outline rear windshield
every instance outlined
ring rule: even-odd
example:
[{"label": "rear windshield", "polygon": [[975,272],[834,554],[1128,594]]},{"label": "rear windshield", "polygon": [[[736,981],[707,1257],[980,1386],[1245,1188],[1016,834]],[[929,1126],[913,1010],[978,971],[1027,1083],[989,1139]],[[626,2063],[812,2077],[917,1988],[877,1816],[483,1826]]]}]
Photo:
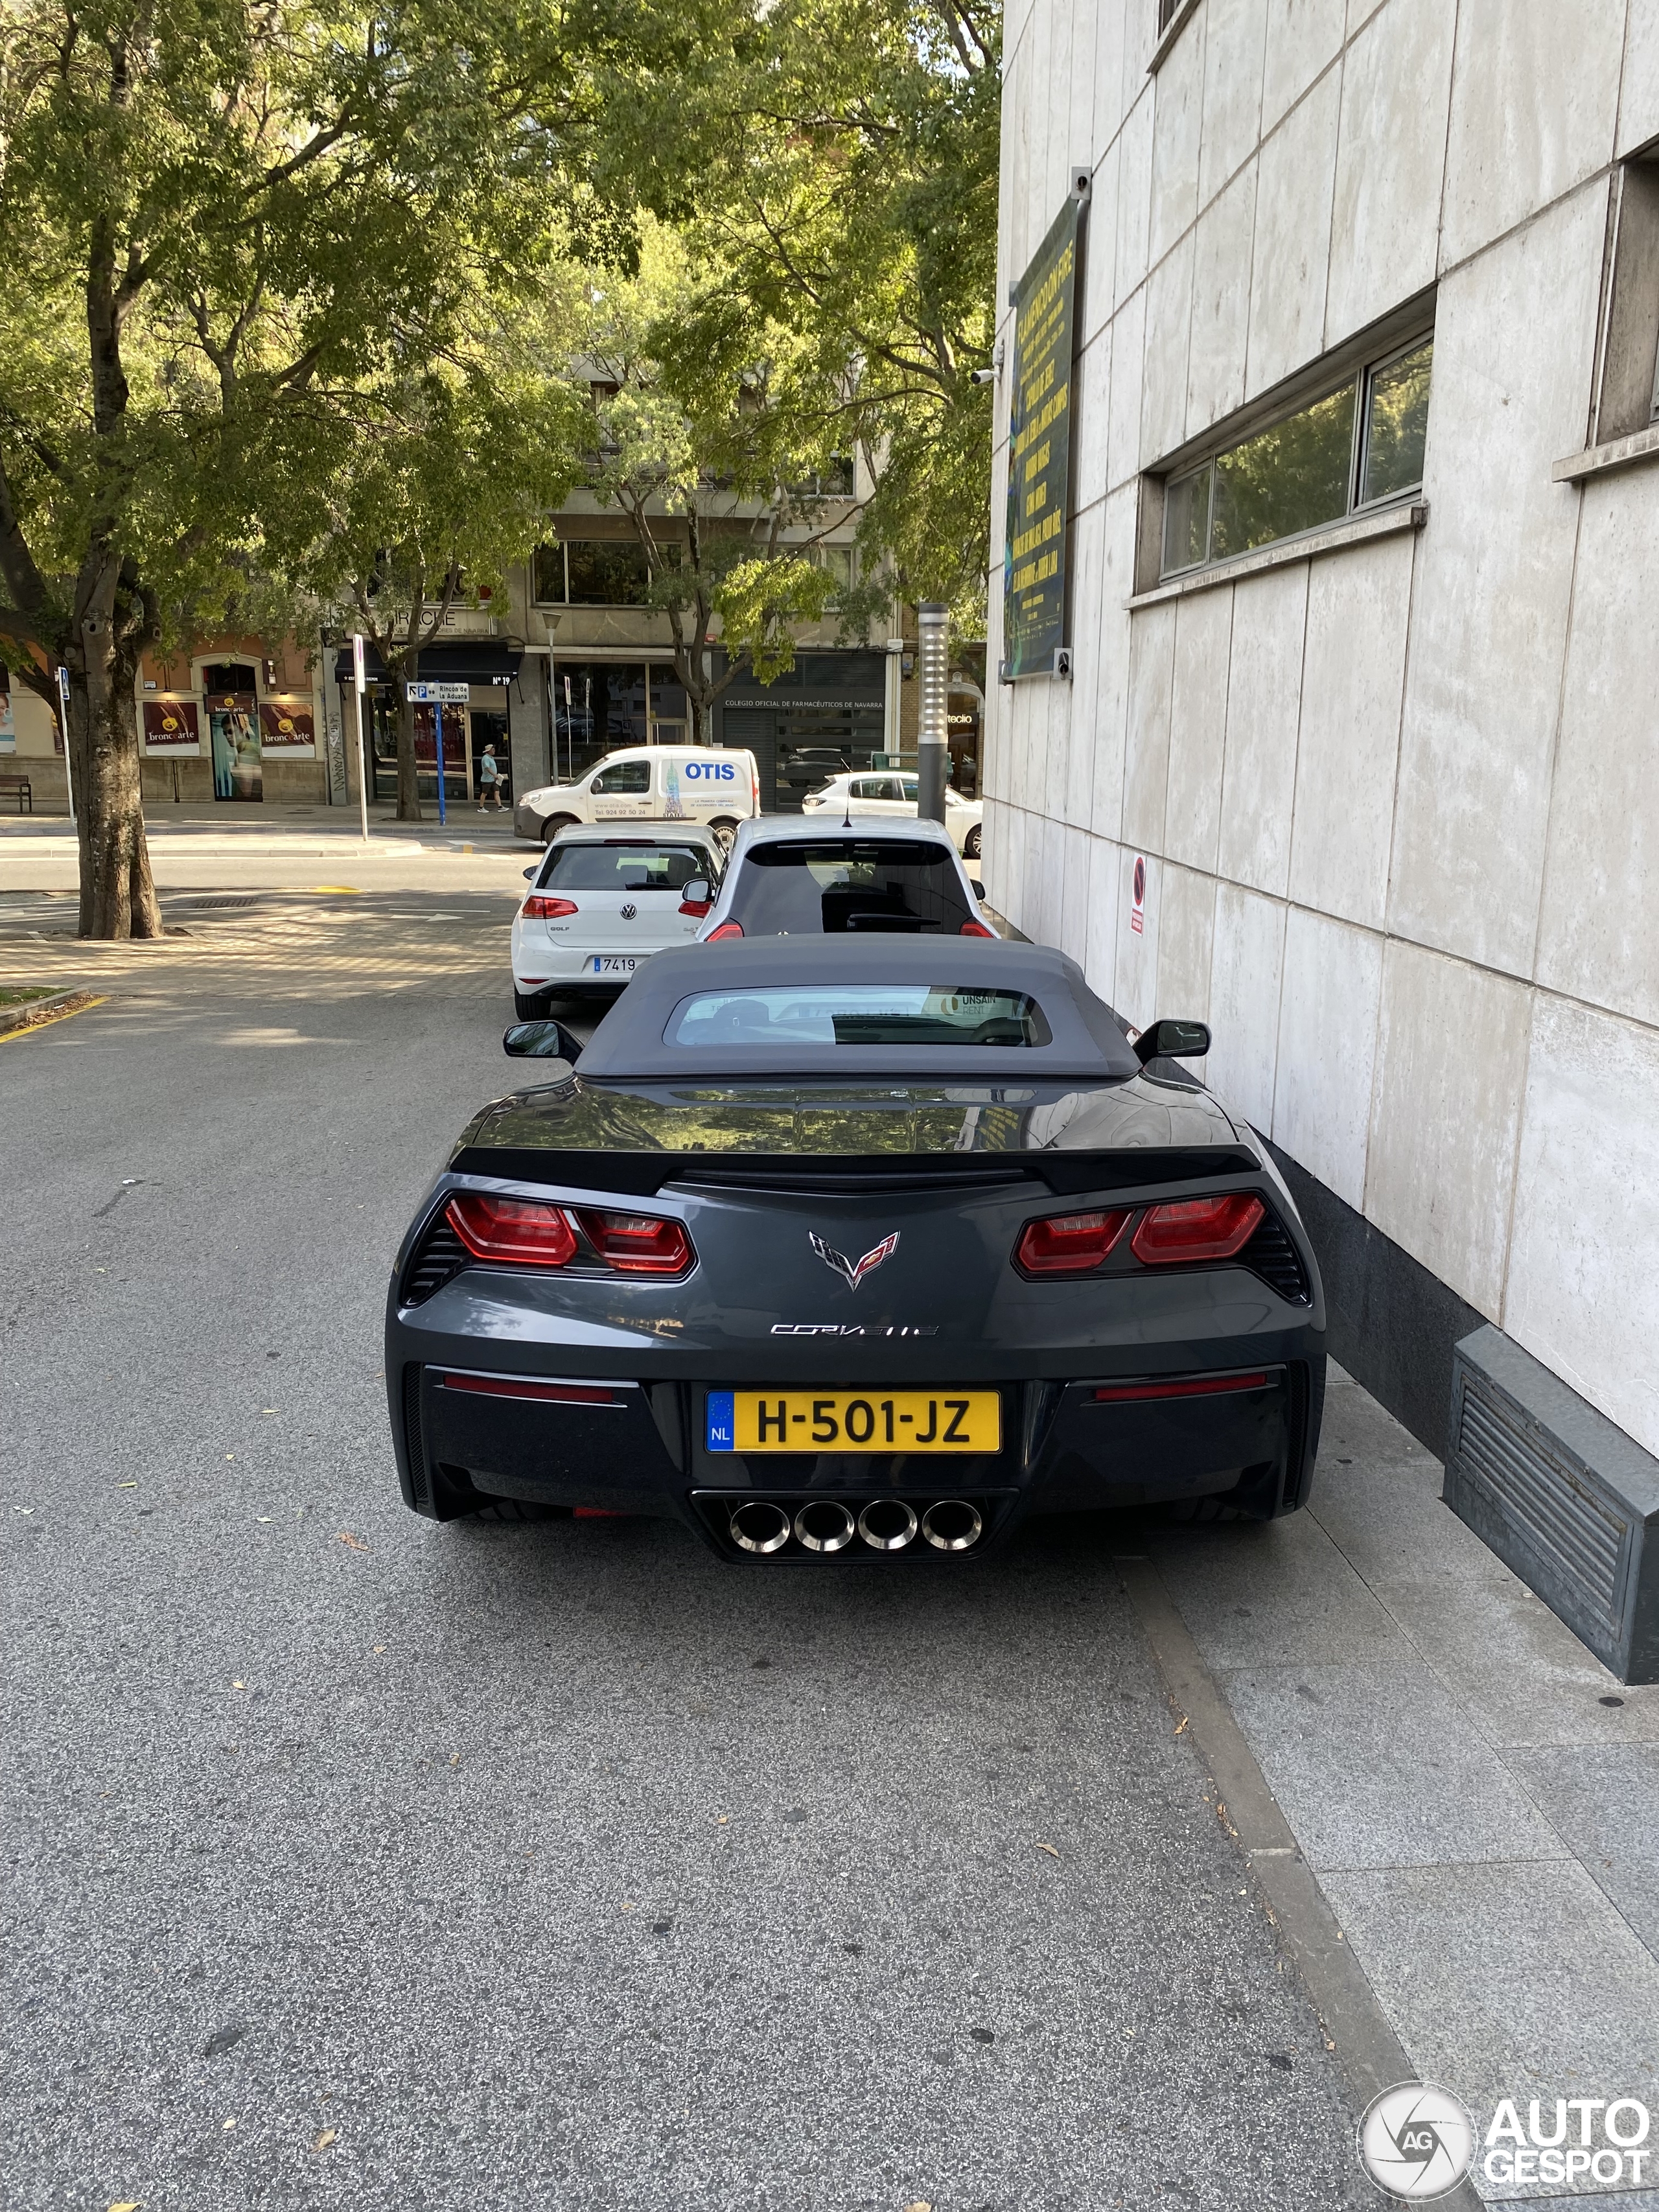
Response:
[{"label": "rear windshield", "polygon": [[562,891],[607,890],[634,892],[654,890],[678,891],[690,880],[712,873],[709,855],[698,848],[653,842],[643,844],[571,842],[552,848],[538,880],[538,888],[554,887]]},{"label": "rear windshield", "polygon": [[680,1002],[670,1023],[665,1041],[677,1046],[788,1047],[796,1044],[880,1046],[1044,1046],[1052,1041],[1052,1032],[1037,1001],[1020,992],[908,984],[762,987],[696,995]]},{"label": "rear windshield", "polygon": [[729,917],[740,922],[746,935],[855,933],[959,934],[963,922],[977,919],[951,852],[936,842],[842,839],[763,842],[750,849],[741,865]]}]

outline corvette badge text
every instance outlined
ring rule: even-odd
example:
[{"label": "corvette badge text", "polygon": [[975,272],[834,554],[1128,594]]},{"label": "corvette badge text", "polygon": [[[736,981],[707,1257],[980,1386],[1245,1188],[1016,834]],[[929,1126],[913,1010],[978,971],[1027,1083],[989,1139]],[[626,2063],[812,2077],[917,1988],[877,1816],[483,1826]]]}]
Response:
[{"label": "corvette badge text", "polygon": [[1369,2106],[1359,2125],[1359,2155],[1364,2171],[1383,2191],[1401,2202],[1428,2203],[1446,2195],[1477,2165],[1483,2182],[1498,2188],[1561,2185],[1571,2189],[1639,2187],[1649,2179],[1651,2111],[1638,2099],[1500,2100],[1484,2130],[1458,2099],[1429,2083],[1407,2081],[1382,2093]]}]

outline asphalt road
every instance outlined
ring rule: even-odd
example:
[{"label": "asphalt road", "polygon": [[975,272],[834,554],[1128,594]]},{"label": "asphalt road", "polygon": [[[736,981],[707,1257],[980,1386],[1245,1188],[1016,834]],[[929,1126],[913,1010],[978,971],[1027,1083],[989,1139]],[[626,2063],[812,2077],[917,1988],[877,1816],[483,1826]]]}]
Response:
[{"label": "asphalt road", "polygon": [[5,976],[87,974],[107,1002],[0,1048],[7,1198],[0,1302],[9,1898],[1,2002],[8,2212],[351,2205],[468,2212],[709,2206],[720,2212],[1031,2212],[1114,2206],[1322,2212],[1376,2201],[1355,2176],[1349,2102],[1160,1681],[1111,1559],[1123,1530],[1051,1523],[961,1575],[744,1571],[720,1565],[674,1523],[430,1524],[402,1508],[386,1432],[379,1339],[386,1271],[407,1216],[464,1117],[508,1080],[503,896],[403,894],[198,918],[196,937],[125,954],[0,945]]}]

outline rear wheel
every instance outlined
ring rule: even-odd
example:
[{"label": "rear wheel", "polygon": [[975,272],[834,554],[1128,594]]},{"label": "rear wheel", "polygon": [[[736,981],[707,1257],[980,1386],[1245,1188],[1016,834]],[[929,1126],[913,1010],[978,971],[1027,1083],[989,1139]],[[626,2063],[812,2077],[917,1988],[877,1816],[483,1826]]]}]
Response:
[{"label": "rear wheel", "polygon": [[548,1018],[550,1005],[550,995],[546,994],[526,994],[514,989],[515,1014],[520,1021],[526,1022]]},{"label": "rear wheel", "polygon": [[709,827],[720,847],[723,858],[729,857],[736,835],[737,824],[733,818],[720,817],[711,822]]},{"label": "rear wheel", "polygon": [[978,824],[969,829],[964,842],[963,853],[965,858],[970,860],[980,859],[981,848],[981,830]]},{"label": "rear wheel", "polygon": [[548,818],[543,822],[541,834],[544,845],[550,845],[561,830],[575,823],[576,817],[565,814],[560,814]]}]

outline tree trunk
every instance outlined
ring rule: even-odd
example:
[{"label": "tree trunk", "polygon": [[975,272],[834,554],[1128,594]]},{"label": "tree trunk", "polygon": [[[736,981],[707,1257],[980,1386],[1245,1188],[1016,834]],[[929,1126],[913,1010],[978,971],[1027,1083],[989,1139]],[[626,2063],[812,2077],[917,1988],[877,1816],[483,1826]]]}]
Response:
[{"label": "tree trunk", "polygon": [[[421,823],[423,817],[418,787],[418,766],[416,750],[416,707],[404,696],[398,701],[398,767],[397,820]],[[399,682],[400,691],[405,687]]]},{"label": "tree trunk", "polygon": [[149,856],[141,795],[140,754],[133,656],[118,644],[106,621],[85,626],[83,647],[70,653],[69,742],[79,843],[81,937],[110,939],[159,938],[163,931]]}]

